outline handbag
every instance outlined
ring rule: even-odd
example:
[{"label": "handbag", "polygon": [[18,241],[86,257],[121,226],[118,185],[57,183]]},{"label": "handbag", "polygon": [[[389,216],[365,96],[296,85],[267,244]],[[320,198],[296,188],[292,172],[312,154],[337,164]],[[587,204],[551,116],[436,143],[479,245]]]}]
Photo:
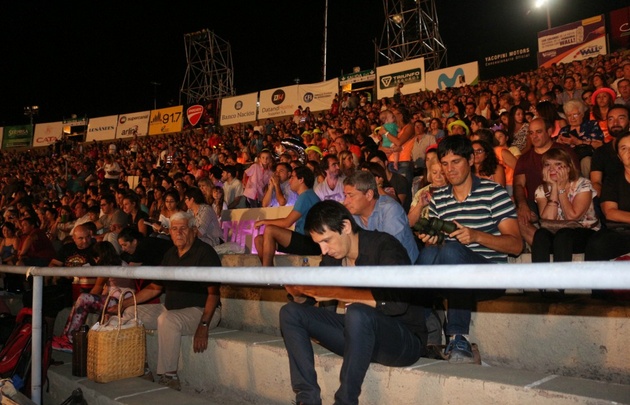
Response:
[{"label": "handbag", "polygon": [[540,227],[548,230],[554,234],[561,229],[566,228],[583,228],[582,224],[575,220],[555,220],[543,219],[539,219]]},{"label": "handbag", "polygon": [[581,145],[576,145],[573,149],[576,154],[580,160],[584,158],[589,156],[593,156],[594,152],[594,148],[590,145],[586,144],[579,144]]},{"label": "handbag", "polygon": [[[87,375],[89,379],[100,383],[104,383],[126,378],[139,376],[144,374],[146,344],[144,327],[137,317],[137,304],[134,292],[130,289],[112,289],[109,293],[103,308],[101,320],[94,325],[88,333]],[[132,294],[134,302],[134,318],[123,322],[121,311],[123,298],[128,292]],[[113,294],[119,290],[121,298],[118,303],[118,316],[112,316],[106,322],[105,317],[109,301]]]}]

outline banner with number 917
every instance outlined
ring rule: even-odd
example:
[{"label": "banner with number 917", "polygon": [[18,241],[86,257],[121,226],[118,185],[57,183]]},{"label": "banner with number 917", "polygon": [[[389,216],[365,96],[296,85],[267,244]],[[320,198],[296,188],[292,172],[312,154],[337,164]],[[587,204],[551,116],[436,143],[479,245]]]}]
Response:
[{"label": "banner with number 917", "polygon": [[178,106],[155,110],[151,111],[149,123],[149,135],[155,135],[171,133],[181,132],[183,119],[183,106]]}]

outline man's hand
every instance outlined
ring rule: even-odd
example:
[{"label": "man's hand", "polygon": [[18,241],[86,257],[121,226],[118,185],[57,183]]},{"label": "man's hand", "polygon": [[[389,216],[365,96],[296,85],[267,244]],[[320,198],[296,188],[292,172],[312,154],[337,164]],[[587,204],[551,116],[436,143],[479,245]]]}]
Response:
[{"label": "man's hand", "polygon": [[207,349],[208,343],[208,326],[204,326],[200,324],[197,328],[194,336],[193,343],[193,347],[194,353],[203,353]]},{"label": "man's hand", "polygon": [[469,245],[469,244],[477,242],[477,236],[480,231],[465,227],[460,224],[456,221],[452,221],[457,225],[458,229],[457,229],[448,236],[454,238],[464,245]]},{"label": "man's hand", "polygon": [[535,213],[530,210],[526,203],[519,205],[517,212],[518,220],[520,225],[526,226],[532,222],[536,221],[537,219]]}]

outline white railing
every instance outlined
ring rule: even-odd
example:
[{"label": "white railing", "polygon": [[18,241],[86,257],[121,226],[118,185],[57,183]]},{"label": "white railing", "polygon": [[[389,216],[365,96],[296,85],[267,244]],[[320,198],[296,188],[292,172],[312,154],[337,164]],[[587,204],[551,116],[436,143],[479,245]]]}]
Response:
[{"label": "white railing", "polygon": [[586,262],[511,264],[487,264],[420,266],[312,267],[277,267],[273,268],[253,267],[112,267],[77,267],[65,268],[0,266],[0,272],[24,274],[28,271],[34,277],[33,290],[33,337],[32,341],[31,398],[37,405],[41,404],[41,349],[43,276],[114,277],[140,279],[176,280],[256,285],[327,285],[361,287],[479,289],[611,289],[630,290],[630,266],[626,261],[614,262]]}]

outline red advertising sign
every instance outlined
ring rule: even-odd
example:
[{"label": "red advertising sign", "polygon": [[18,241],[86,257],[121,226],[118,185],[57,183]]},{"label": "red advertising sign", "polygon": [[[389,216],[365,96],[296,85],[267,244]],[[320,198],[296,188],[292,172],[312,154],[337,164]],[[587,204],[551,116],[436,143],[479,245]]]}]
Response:
[{"label": "red advertising sign", "polygon": [[193,127],[197,125],[202,117],[204,111],[204,107],[200,105],[193,105],[189,107],[188,107],[186,111],[186,115],[189,122]]},{"label": "red advertising sign", "polygon": [[610,44],[612,52],[622,49],[626,49],[630,47],[630,6],[624,8],[612,11],[609,15],[610,21]]}]

